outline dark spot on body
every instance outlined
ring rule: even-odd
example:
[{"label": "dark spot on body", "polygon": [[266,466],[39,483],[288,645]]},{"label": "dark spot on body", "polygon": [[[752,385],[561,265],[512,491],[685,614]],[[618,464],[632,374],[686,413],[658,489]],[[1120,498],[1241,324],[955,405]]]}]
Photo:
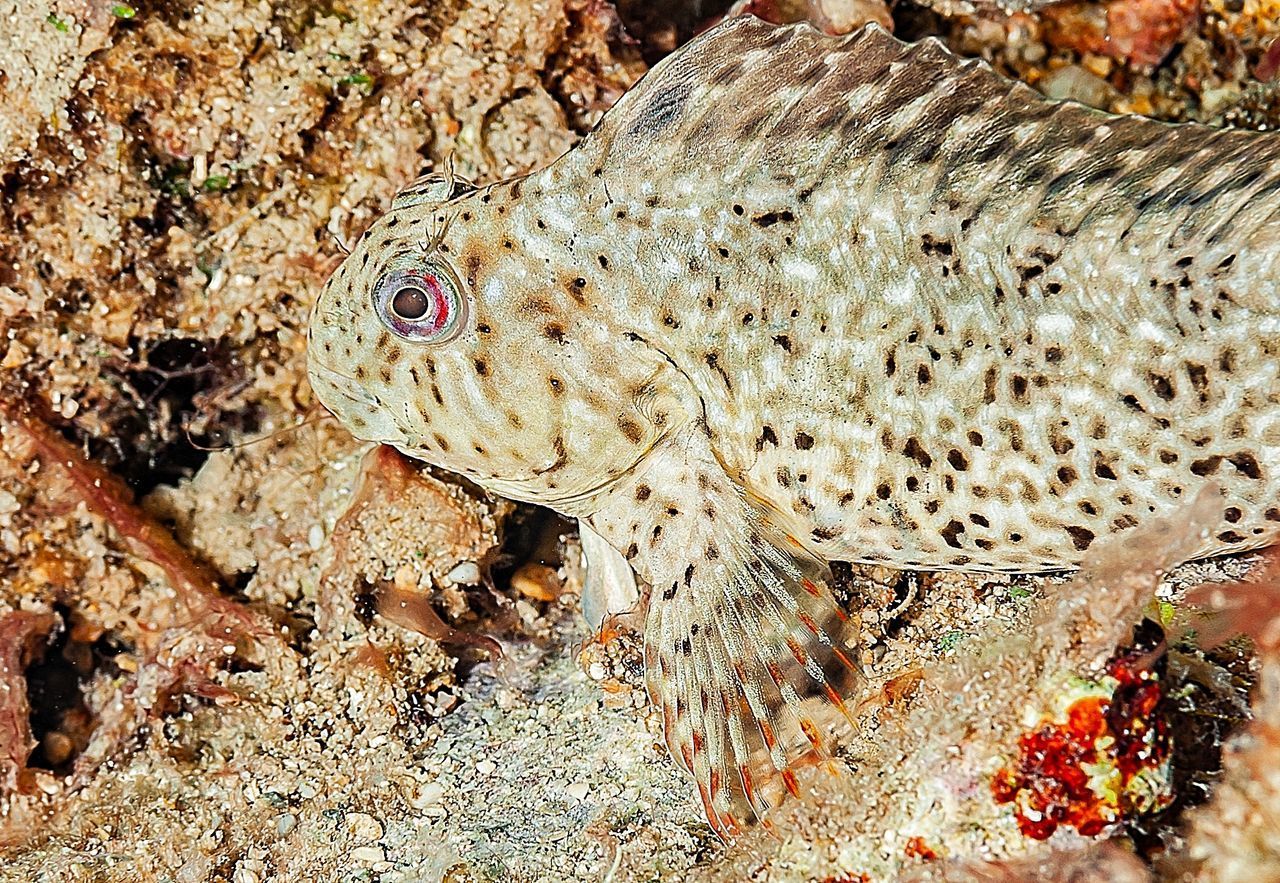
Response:
[{"label": "dark spot on body", "polygon": [[708,366],[719,374],[728,391],[732,391],[733,387],[729,376],[723,367],[719,363],[718,353],[712,352],[705,353],[704,360]]},{"label": "dark spot on body", "polygon": [[903,454],[913,459],[926,469],[930,468],[933,461],[931,456],[924,449],[915,437],[911,437],[907,442],[903,450]]},{"label": "dark spot on body", "polygon": [[770,211],[757,216],[753,217],[752,222],[763,228],[769,227],[779,222],[790,222],[794,220],[794,214],[788,210],[784,210],[777,212]]},{"label": "dark spot on body", "polygon": [[643,439],[643,432],[640,426],[636,421],[625,415],[618,417],[617,425],[620,431],[632,444],[637,444]]},{"label": "dark spot on body", "polygon": [[1081,551],[1087,550],[1095,538],[1095,534],[1085,527],[1073,525],[1065,528],[1069,535],[1076,550]]},{"label": "dark spot on body", "polygon": [[964,533],[966,529],[964,524],[958,520],[952,519],[940,532],[940,533],[947,545],[953,548],[962,548],[962,545],[958,538],[960,533]]},{"label": "dark spot on body", "polygon": [[1015,375],[1010,378],[1010,387],[1014,400],[1020,403],[1025,403],[1029,400],[1027,396],[1028,384],[1026,378],[1020,375]]},{"label": "dark spot on body", "polygon": [[1213,455],[1209,457],[1194,461],[1190,465],[1190,469],[1192,473],[1198,476],[1207,476],[1215,473],[1219,467],[1223,458],[1217,455]]},{"label": "dark spot on body", "polygon": [[1230,455],[1227,459],[1236,469],[1241,474],[1252,480],[1260,480],[1262,476],[1261,469],[1255,456],[1251,452],[1243,451]]}]

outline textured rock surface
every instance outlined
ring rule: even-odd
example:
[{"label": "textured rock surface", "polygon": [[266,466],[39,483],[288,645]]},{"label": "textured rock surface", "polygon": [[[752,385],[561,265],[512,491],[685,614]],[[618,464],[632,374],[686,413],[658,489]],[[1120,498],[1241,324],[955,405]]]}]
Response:
[{"label": "textured rock surface", "polygon": [[[517,880],[848,879],[928,866],[925,856],[1025,855],[1031,880],[1046,847],[1018,836],[1012,815],[990,813],[982,829],[949,827],[957,808],[937,807],[928,751],[950,752],[917,719],[963,668],[947,661],[1028,643],[1042,584],[865,573],[845,585],[863,611],[864,663],[878,690],[847,753],[859,770],[839,781],[813,776],[821,820],[796,806],[778,840],[759,838],[727,851],[707,830],[690,788],[667,759],[639,691],[634,637],[588,646],[576,613],[577,563],[558,538],[566,527],[485,499],[440,477],[400,473],[420,505],[403,511],[384,493],[347,521],[366,453],[314,410],[301,365],[305,314],[344,242],[361,233],[401,185],[453,155],[460,173],[487,180],[541,165],[578,138],[642,71],[697,23],[663,24],[660,4],[647,4],[632,43],[604,1],[271,3],[41,4],[13,0],[0,44],[0,360],[4,398],[30,400],[56,429],[132,484],[181,545],[213,568],[230,608],[271,624],[272,636],[219,643],[189,612],[160,566],[6,424],[0,467],[0,623],[54,622],[50,634],[0,673],[0,836],[3,880]],[[1181,45],[1149,73],[1064,40],[1043,16],[938,19],[895,9],[900,34],[936,33],[1034,83],[1070,67],[1094,78],[1057,74],[1059,89],[1083,88],[1112,108],[1255,125],[1274,124],[1277,104],[1265,53],[1279,31],[1274,4],[1209,0]],[[1232,766],[1224,806],[1201,811],[1193,841],[1203,879],[1245,879],[1260,866],[1222,849],[1240,819],[1274,819],[1272,786],[1249,777],[1269,757],[1264,739]],[[382,586],[430,598],[445,627],[500,638],[507,657],[420,635],[377,614]],[[958,691],[954,721],[992,719],[997,743],[1025,723],[999,714],[1027,692]],[[1238,706],[1253,665],[1246,654],[1190,666]],[[533,594],[509,586],[515,566],[544,559],[560,576],[558,598],[544,577]],[[1240,575],[1240,561],[1185,569],[1182,583]],[[20,697],[37,746],[13,783],[9,757],[26,752]],[[211,455],[188,444],[188,433],[202,446],[263,440]],[[1094,868],[1132,865],[1107,854],[1075,860]],[[1079,839],[1063,831],[1048,846],[1070,851]],[[1213,720],[1239,720],[1227,701]]]}]

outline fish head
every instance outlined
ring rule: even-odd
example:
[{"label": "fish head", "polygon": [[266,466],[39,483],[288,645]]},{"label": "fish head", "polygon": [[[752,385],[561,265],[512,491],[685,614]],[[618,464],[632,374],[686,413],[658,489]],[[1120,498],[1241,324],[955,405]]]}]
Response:
[{"label": "fish head", "polygon": [[392,445],[411,456],[462,475],[504,496],[550,505],[587,496],[634,463],[659,432],[636,413],[636,397],[646,381],[644,359],[629,359],[617,349],[626,342],[603,320],[583,322],[590,309],[571,257],[548,258],[548,241],[537,242],[519,218],[519,186],[508,183],[459,193],[448,180],[410,186],[362,237],[323,287],[308,328],[308,374],[317,397],[355,436]]}]

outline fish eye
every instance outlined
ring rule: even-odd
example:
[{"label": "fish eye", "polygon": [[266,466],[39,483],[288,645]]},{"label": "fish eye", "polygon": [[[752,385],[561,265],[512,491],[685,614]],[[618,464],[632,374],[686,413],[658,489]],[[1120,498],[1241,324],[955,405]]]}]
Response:
[{"label": "fish eye", "polygon": [[374,306],[380,320],[389,331],[406,340],[424,343],[442,343],[453,338],[463,328],[466,306],[460,286],[452,272],[438,263],[417,261],[408,266],[394,267],[382,276],[374,288]]},{"label": "fish eye", "polygon": [[405,286],[396,291],[391,299],[390,308],[395,316],[406,321],[415,321],[423,318],[427,313],[431,303],[426,293],[416,286]]}]

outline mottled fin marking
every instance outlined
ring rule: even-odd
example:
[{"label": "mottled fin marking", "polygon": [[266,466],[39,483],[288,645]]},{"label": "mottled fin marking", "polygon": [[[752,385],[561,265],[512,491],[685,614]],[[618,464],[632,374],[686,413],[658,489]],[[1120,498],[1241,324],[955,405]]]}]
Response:
[{"label": "mottled fin marking", "polygon": [[673,757],[695,778],[709,822],[721,837],[733,837],[747,824],[759,821],[788,794],[800,795],[795,768],[827,759],[830,736],[853,721],[845,702],[861,678],[852,654],[853,627],[823,586],[826,568],[786,539],[758,508],[745,540],[725,562],[713,582],[696,580],[676,597],[651,604],[645,635],[649,698],[663,713],[666,742]]},{"label": "mottled fin marking", "polygon": [[[749,16],[731,18],[658,64],[617,104],[577,151],[599,167],[626,169],[629,178],[666,181],[674,170],[716,168],[720,184],[731,193],[737,180],[768,181],[802,192],[815,188],[856,158],[881,188],[931,187],[935,202],[971,206],[975,215],[989,203],[1011,203],[1053,217],[1064,231],[1076,230],[1092,213],[1141,215],[1139,207],[1152,200],[1153,217],[1168,218],[1182,211],[1186,224],[1170,241],[1176,248],[1208,242],[1244,208],[1258,205],[1257,194],[1280,187],[1280,140],[1269,133],[1217,129],[1191,124],[1173,126],[1135,115],[1116,116],[1072,102],[1051,102],[1026,85],[1003,78],[984,62],[960,59],[933,37],[907,45],[874,24],[837,39],[803,25],[776,27]],[[1191,210],[1201,198],[1223,204],[1207,231],[1198,227],[1210,214]],[[1181,170],[1176,181],[1156,185],[1163,171]]]}]

